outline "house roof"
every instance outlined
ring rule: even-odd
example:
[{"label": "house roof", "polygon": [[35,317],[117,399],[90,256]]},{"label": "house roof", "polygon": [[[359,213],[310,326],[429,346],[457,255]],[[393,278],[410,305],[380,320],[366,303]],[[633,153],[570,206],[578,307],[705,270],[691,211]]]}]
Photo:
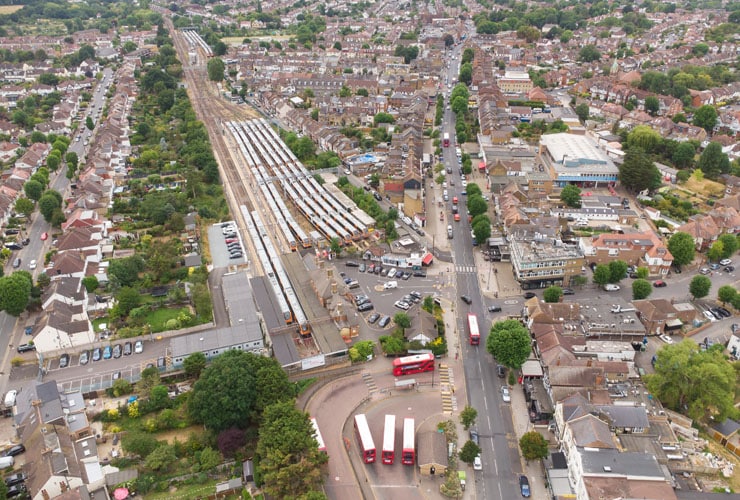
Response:
[{"label": "house roof", "polygon": [[586,414],[584,416],[568,421],[567,425],[571,432],[575,444],[579,447],[583,447],[605,449],[616,449],[616,445],[608,425],[604,422],[591,414]]}]

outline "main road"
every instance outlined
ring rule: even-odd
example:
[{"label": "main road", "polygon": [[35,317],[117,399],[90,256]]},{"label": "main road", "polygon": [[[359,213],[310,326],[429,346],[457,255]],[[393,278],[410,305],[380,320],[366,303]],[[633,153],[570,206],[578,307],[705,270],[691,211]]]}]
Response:
[{"label": "main road", "polygon": [[[509,405],[504,403],[499,392],[504,381],[495,375],[495,363],[485,348],[491,318],[486,309],[479,282],[473,251],[471,228],[465,215],[466,197],[461,195],[462,189],[460,169],[455,151],[455,114],[449,109],[445,109],[441,134],[448,133],[451,139],[450,147],[443,149],[444,165],[452,167],[452,173],[447,175],[448,183],[449,200],[444,207],[453,229],[453,239],[450,243],[454,257],[454,267],[458,297],[455,303],[456,313],[456,334],[460,336],[468,399],[468,404],[478,411],[477,425],[480,441],[483,470],[475,473],[475,484],[478,498],[507,500],[519,497],[518,476],[522,469]],[[445,81],[450,83],[445,93],[448,105],[450,87],[458,75],[462,46],[457,44],[451,51]],[[481,327],[481,345],[472,346],[464,340],[467,334],[466,317],[469,312],[478,316]],[[451,220],[451,201],[453,196],[458,196],[461,219],[458,223]],[[472,298],[472,303],[468,305],[458,298],[461,294]]]}]

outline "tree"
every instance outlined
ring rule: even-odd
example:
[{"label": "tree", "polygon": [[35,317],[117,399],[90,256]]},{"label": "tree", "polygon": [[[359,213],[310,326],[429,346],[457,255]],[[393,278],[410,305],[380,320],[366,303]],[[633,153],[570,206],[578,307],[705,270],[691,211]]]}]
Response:
[{"label": "tree", "polygon": [[89,275],[82,279],[82,283],[88,293],[94,292],[99,286],[99,282],[95,275]]},{"label": "tree", "polygon": [[642,279],[647,279],[649,275],[649,269],[646,267],[638,267],[636,271],[637,277],[637,278]]},{"label": "tree", "polygon": [[124,434],[121,440],[121,446],[126,452],[131,453],[140,457],[145,458],[155,450],[159,446],[163,444],[163,443],[152,438],[152,436],[143,432],[135,431],[124,433]]},{"label": "tree", "polygon": [[615,260],[609,262],[608,266],[610,275],[609,283],[617,283],[621,281],[625,277],[627,273],[628,265],[623,261],[619,260]]},{"label": "tree", "polygon": [[24,185],[24,192],[28,198],[34,201],[39,201],[43,193],[45,186],[41,184],[38,180],[30,179]]},{"label": "tree", "polygon": [[89,114],[86,118],[85,124],[87,129],[91,131],[94,129],[95,125],[93,120],[91,116]]},{"label": "tree", "polygon": [[655,116],[658,112],[660,108],[660,102],[656,96],[651,95],[645,98],[645,111],[651,115],[651,116]]},{"label": "tree", "polygon": [[474,234],[476,241],[482,245],[490,238],[491,232],[490,220],[479,220],[471,226]]},{"label": "tree", "polygon": [[162,384],[157,367],[151,366],[153,367],[145,368],[141,373],[141,378],[136,384],[136,388],[141,398],[145,399],[148,398],[154,388]]},{"label": "tree", "polygon": [[477,410],[470,406],[465,406],[465,408],[461,411],[460,416],[460,420],[463,425],[465,430],[469,429],[475,422],[477,415]]},{"label": "tree", "polygon": [[122,287],[115,296],[117,302],[116,305],[121,317],[126,317],[133,309],[138,307],[141,303],[141,295],[138,289],[131,287]]},{"label": "tree", "polygon": [[699,299],[707,296],[708,295],[712,285],[711,281],[707,276],[701,275],[696,275],[691,281],[689,287],[689,291],[695,299]]},{"label": "tree", "polygon": [[728,173],[730,169],[730,165],[728,157],[724,152],[723,154],[721,144],[716,142],[711,142],[702,153],[697,163],[697,167],[702,171],[707,178],[711,179],[715,179],[722,173]]},{"label": "tree", "polygon": [[689,168],[693,165],[696,152],[694,145],[690,142],[681,142],[674,151],[672,157],[672,161],[677,168]]},{"label": "tree", "polygon": [[592,62],[601,59],[601,54],[597,48],[593,45],[586,45],[579,50],[578,60],[584,62]]},{"label": "tree", "polygon": [[474,217],[486,213],[488,208],[487,202],[483,199],[481,195],[478,194],[468,197],[467,204],[467,208],[473,218]]},{"label": "tree", "polygon": [[602,286],[610,282],[611,276],[610,270],[608,265],[604,264],[598,264],[594,270],[593,275],[593,282],[598,285]]},{"label": "tree", "polygon": [[718,238],[718,242],[721,242],[723,246],[723,250],[721,256],[722,259],[729,258],[737,252],[738,248],[738,242],[737,237],[733,234],[724,234]]},{"label": "tree", "polygon": [[663,347],[656,353],[655,372],[645,377],[648,390],[654,395],[668,408],[686,414],[691,418],[707,423],[723,421],[734,412],[734,399],[737,383],[737,375],[731,364],[726,360],[721,350],[711,349],[701,351],[696,343],[686,341]]},{"label": "tree", "polygon": [[731,303],[735,298],[737,294],[737,290],[733,286],[729,285],[724,285],[719,288],[717,295],[718,300],[724,304]]},{"label": "tree", "polygon": [[61,208],[61,198],[55,195],[59,195],[56,191],[50,190],[46,190],[39,200],[39,210],[44,217],[46,221],[51,221],[53,215],[55,210]]},{"label": "tree", "polygon": [[695,243],[693,238],[690,234],[683,232],[675,232],[668,241],[668,249],[674,258],[674,264],[681,266],[688,265],[694,260],[695,252]]},{"label": "tree", "polygon": [[318,489],[322,481],[320,466],[329,458],[318,451],[316,440],[313,436],[313,429],[306,413],[296,409],[293,401],[285,401],[268,406],[265,410],[262,424],[259,429],[259,439],[257,445],[257,454],[264,479],[264,491],[273,498],[295,498]]},{"label": "tree", "polygon": [[265,407],[272,403],[293,398],[294,392],[288,389],[287,376],[274,359],[266,358],[242,351],[230,350],[214,359],[210,365],[202,372],[198,381],[194,385],[188,405],[189,415],[195,422],[202,423],[208,428],[218,432],[231,427],[245,428],[257,420]]},{"label": "tree", "polygon": [[223,431],[218,435],[217,440],[218,450],[225,456],[223,457],[231,458],[235,455],[236,451],[243,447],[246,443],[246,436],[244,431],[236,427],[232,427]]},{"label": "tree", "polygon": [[185,372],[188,376],[196,379],[200,376],[201,372],[205,369],[207,360],[205,355],[201,352],[194,352],[183,360],[183,367]]},{"label": "tree", "polygon": [[619,177],[624,187],[632,191],[653,190],[660,186],[661,182],[661,174],[653,162],[641,148],[637,147],[627,149],[624,161],[619,168]]},{"label": "tree", "polygon": [[531,351],[531,339],[528,330],[517,320],[511,319],[494,323],[491,328],[490,333],[487,339],[487,351],[492,354],[500,364],[512,369],[519,369],[528,357]]},{"label": "tree", "polygon": [[476,443],[469,439],[463,446],[459,453],[460,460],[468,464],[472,464],[477,456],[481,453],[481,449]]},{"label": "tree", "polygon": [[632,284],[632,292],[633,300],[640,300],[645,299],[651,295],[652,291],[652,286],[648,280],[642,279],[636,279]]},{"label": "tree", "polygon": [[705,129],[710,135],[716,124],[718,117],[716,109],[711,105],[703,105],[695,111],[692,123],[694,125]]},{"label": "tree", "polygon": [[568,207],[579,208],[581,207],[581,189],[575,185],[569,184],[564,187],[561,191],[560,196],[560,200],[568,206]]},{"label": "tree", "polygon": [[663,143],[662,135],[647,125],[638,125],[627,135],[627,145],[629,149],[636,148],[640,148],[648,154],[656,152]]},{"label": "tree", "polygon": [[579,120],[583,123],[589,118],[590,114],[590,109],[588,103],[580,103],[575,107],[575,112]]},{"label": "tree", "polygon": [[33,213],[35,206],[34,202],[28,198],[18,198],[15,204],[15,211],[24,215],[27,217]]},{"label": "tree", "polygon": [[174,447],[166,444],[162,444],[153,450],[147,457],[144,463],[146,468],[155,471],[167,471],[173,463],[177,461],[177,458]]},{"label": "tree", "polygon": [[394,315],[393,320],[394,324],[403,330],[401,331],[405,333],[405,329],[410,327],[411,323],[411,319],[407,313],[403,312],[399,312]]},{"label": "tree", "polygon": [[207,71],[209,80],[216,82],[221,82],[224,78],[225,64],[222,59],[218,57],[214,57],[208,61],[207,66]]},{"label": "tree", "polygon": [[561,287],[557,286],[551,286],[544,290],[543,295],[544,301],[547,303],[558,303],[563,295],[563,291]]},{"label": "tree", "polygon": [[527,461],[532,460],[540,460],[545,458],[549,455],[548,441],[538,432],[534,430],[523,434],[519,441],[519,445],[523,456]]},{"label": "tree", "polygon": [[724,252],[724,244],[720,241],[715,241],[710,248],[707,253],[707,257],[709,261],[714,261],[716,262],[722,259],[722,255]]},{"label": "tree", "polygon": [[16,272],[8,276],[0,277],[0,309],[12,316],[18,317],[27,308],[32,288],[31,280],[21,272]]}]

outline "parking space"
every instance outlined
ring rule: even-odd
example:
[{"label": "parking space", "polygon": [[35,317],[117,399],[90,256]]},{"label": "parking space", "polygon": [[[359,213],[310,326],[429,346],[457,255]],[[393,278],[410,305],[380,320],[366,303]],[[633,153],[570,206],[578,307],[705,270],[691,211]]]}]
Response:
[{"label": "parking space", "polygon": [[243,241],[239,230],[235,222],[231,221],[212,225],[208,230],[210,251],[214,267],[227,267],[230,265],[246,263],[245,253]]}]

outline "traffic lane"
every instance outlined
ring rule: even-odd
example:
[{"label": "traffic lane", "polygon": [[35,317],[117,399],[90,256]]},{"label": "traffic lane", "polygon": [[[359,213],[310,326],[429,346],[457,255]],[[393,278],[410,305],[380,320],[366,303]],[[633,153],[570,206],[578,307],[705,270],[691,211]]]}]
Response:
[{"label": "traffic lane", "polygon": [[[309,400],[306,411],[316,419],[327,449],[329,460],[327,466],[328,476],[331,480],[325,482],[324,487],[329,498],[363,498],[350,462],[347,447],[343,435],[343,428],[354,410],[367,395],[368,390],[360,375],[352,375],[334,381],[318,390],[314,396]],[[351,453],[356,447],[351,441],[355,438],[347,438]]]}]

